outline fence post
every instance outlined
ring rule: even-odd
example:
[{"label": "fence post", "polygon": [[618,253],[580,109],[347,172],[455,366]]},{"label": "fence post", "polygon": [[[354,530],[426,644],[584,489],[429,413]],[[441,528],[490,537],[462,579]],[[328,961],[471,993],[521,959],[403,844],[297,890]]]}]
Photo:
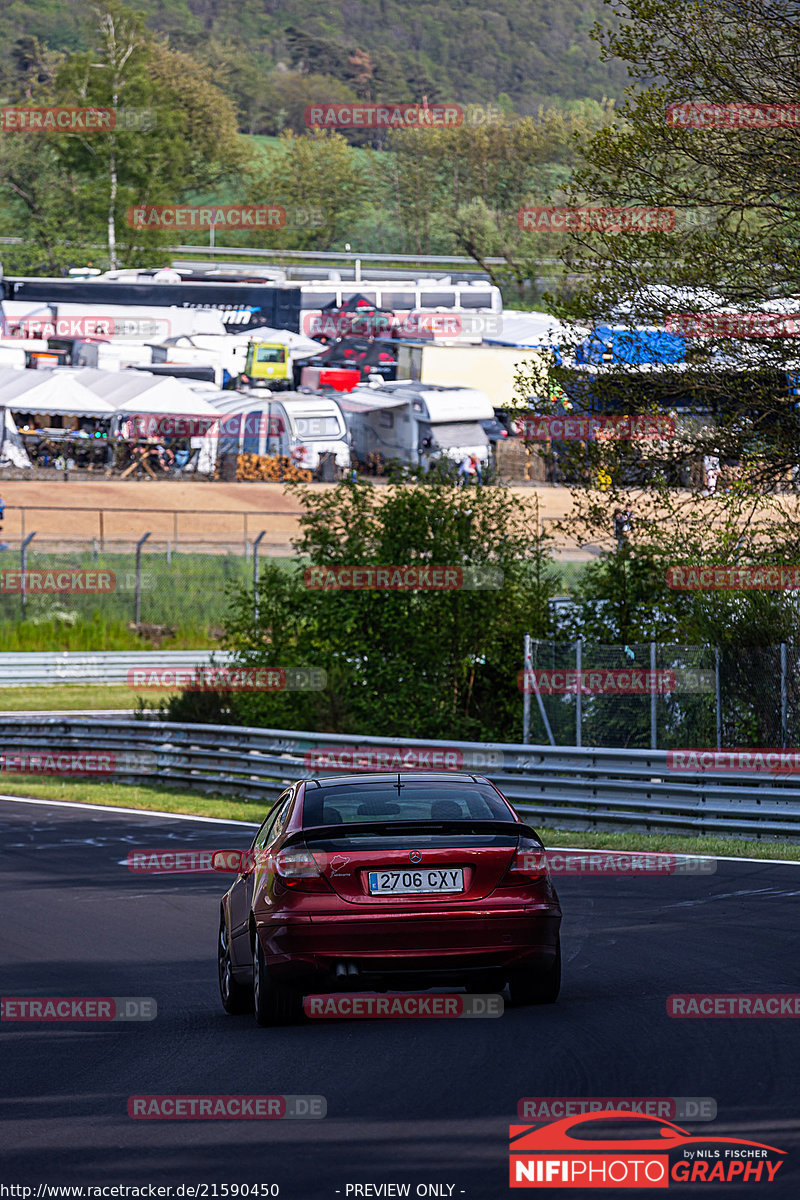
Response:
[{"label": "fence post", "polygon": [[532,666],[531,643],[531,638],[529,634],[525,634],[524,646],[523,697],[523,744],[529,744],[530,730],[530,695],[529,688],[532,686],[536,694],[537,702],[550,745],[556,745],[540,692],[534,678]]},{"label": "fence post", "polygon": [[782,748],[786,747],[788,742],[787,719],[787,648],[786,643],[781,643],[780,648],[781,688],[781,742]]},{"label": "fence post", "polygon": [[529,744],[530,732],[530,700],[529,681],[532,669],[531,658],[531,637],[527,632],[524,636],[523,663],[523,719],[522,742],[523,746]]},{"label": "fence post", "polygon": [[27,549],[28,545],[36,535],[35,530],[25,537],[21,544],[20,558],[21,560],[21,607],[23,619],[25,617],[26,607],[26,582],[27,560]]},{"label": "fence post", "polygon": [[576,644],[576,676],[577,682],[576,705],[576,747],[581,749],[582,743],[582,689],[581,682],[582,660],[582,638],[578,638]]},{"label": "fence post", "polygon": [[715,649],[715,686],[716,708],[716,727],[717,749],[721,750],[722,731],[721,708],[720,662],[720,652],[718,646]]},{"label": "fence post", "polygon": [[146,532],[139,540],[136,545],[135,580],[135,605],[134,624],[138,627],[140,620],[141,578],[141,553],[144,542],[151,536],[151,532]]},{"label": "fence post", "polygon": [[651,690],[651,750],[657,750],[657,690],[655,681],[656,663],[656,643],[651,640],[650,648]]},{"label": "fence post", "polygon": [[267,532],[262,530],[253,541],[253,577],[254,599],[254,618],[257,623],[259,616],[258,583],[259,585],[259,546],[261,541]]}]

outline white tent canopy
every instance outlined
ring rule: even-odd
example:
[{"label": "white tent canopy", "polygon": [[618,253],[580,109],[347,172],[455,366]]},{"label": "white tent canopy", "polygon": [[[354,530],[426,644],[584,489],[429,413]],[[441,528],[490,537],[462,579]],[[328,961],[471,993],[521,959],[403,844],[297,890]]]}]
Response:
[{"label": "white tent canopy", "polygon": [[133,371],[107,372],[92,368],[74,370],[66,368],[57,373],[61,376],[74,377],[88,390],[107,404],[115,413],[161,414],[217,417],[218,411],[189,383],[197,383],[168,376],[158,376],[145,372]]},{"label": "white tent canopy", "polygon": [[74,416],[101,417],[108,416],[114,411],[111,405],[77,380],[72,372],[57,372],[51,369],[23,371],[12,368],[5,368],[0,371],[0,405],[9,408],[12,412]]}]

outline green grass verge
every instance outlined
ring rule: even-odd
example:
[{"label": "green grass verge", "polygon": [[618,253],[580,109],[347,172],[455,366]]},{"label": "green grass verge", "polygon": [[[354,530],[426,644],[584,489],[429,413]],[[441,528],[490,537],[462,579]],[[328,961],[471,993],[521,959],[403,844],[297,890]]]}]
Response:
[{"label": "green grass verge", "polygon": [[110,781],[101,783],[94,781],[64,780],[53,777],[44,780],[39,776],[8,775],[2,774],[0,778],[0,793],[34,798],[194,815],[260,823],[269,809],[270,802],[251,801],[200,794],[187,790],[171,789],[123,784]]},{"label": "green grass verge", "polygon": [[738,839],[712,836],[689,837],[664,833],[655,834],[569,831],[555,830],[536,824],[534,819],[534,825],[548,848],[561,847],[675,853],[729,857],[800,860],[800,843]]},{"label": "green grass verge", "polygon": [[[47,685],[49,686],[0,688],[0,711],[8,712],[43,711],[53,710],[70,711],[117,709],[135,709],[142,693],[124,686],[94,685]],[[173,690],[147,692],[146,698],[156,702],[177,693]]]},{"label": "green grass verge", "polygon": [[[262,820],[269,807],[268,803],[202,795],[186,790],[136,786],[109,782],[82,781],[22,776],[0,776],[0,793],[89,804],[97,804],[257,822]],[[555,830],[536,824],[546,846],[553,848],[560,846],[593,849],[679,853],[731,857],[800,860],[800,844],[715,837],[691,837],[662,834],[573,832]]]},{"label": "green grass verge", "polygon": [[[168,635],[156,639],[163,650],[216,649],[229,612],[228,585],[252,586],[252,565],[236,554],[174,554],[168,566],[165,554],[151,553],[142,559],[140,610],[141,634],[132,626],[135,615],[135,556],[131,554],[102,554],[96,559],[89,551],[29,555],[28,568],[32,571],[63,569],[109,570],[114,573],[116,587],[109,593],[29,594],[24,620],[19,595],[11,593],[0,594],[0,619],[4,651],[74,651],[87,652],[153,649],[155,633],[148,639],[148,626],[166,627]],[[273,556],[268,561],[287,571],[299,561],[291,556]]]}]

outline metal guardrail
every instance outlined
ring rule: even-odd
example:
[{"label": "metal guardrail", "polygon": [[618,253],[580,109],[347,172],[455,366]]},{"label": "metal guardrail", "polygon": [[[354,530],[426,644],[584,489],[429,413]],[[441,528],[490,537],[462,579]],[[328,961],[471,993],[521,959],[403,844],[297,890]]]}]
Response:
[{"label": "metal guardrail", "polygon": [[[449,765],[489,777],[534,824],[575,831],[606,830],[800,840],[800,780],[729,773],[702,772],[674,774],[667,767],[667,751],[552,748],[548,746],[407,740],[227,726],[189,725],[112,717],[85,718],[66,713],[63,717],[9,717],[0,719],[0,743],[4,757],[0,793],[5,772],[30,773],[22,770],[30,764],[13,756],[106,752],[114,756],[108,775],[121,781],[176,786],[203,793],[225,794],[268,805],[291,781],[339,773],[319,763],[319,753],[346,755],[353,747],[385,756],[373,769],[396,769],[393,760],[405,755],[406,769],[434,750],[449,756]],[[47,773],[59,773],[45,761]]]},{"label": "metal guardrail", "polygon": [[[205,244],[207,245],[179,245],[165,247],[169,252],[192,253],[202,253],[208,255],[224,255],[247,256],[262,258],[287,258],[354,262],[360,260],[367,262],[404,262],[427,265],[454,264],[476,267],[475,258],[457,255],[413,255],[352,252],[279,250],[248,247],[228,247]],[[17,245],[26,243],[27,239],[19,237],[5,236],[0,238],[0,244]],[[490,265],[504,265],[507,261],[505,257],[489,257],[482,261]],[[539,265],[560,265],[561,259],[550,259],[532,260]],[[101,250],[108,248],[102,244],[94,244],[93,248]]]},{"label": "metal guardrail", "polygon": [[145,651],[83,653],[75,652],[0,652],[0,687],[47,686],[63,683],[83,685],[100,684],[128,684],[128,672],[136,668],[152,668],[162,672],[208,665],[213,652],[215,664],[226,664],[229,660],[229,653],[221,651],[160,651]]}]

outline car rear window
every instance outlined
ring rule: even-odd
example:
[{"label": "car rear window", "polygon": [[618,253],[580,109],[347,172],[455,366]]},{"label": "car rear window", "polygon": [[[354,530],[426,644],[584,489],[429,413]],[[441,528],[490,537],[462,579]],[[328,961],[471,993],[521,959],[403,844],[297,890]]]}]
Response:
[{"label": "car rear window", "polygon": [[491,788],[461,784],[390,783],[331,786],[306,790],[303,805],[303,826],[308,828],[317,826],[386,821],[453,821],[486,820],[514,821],[514,817],[499,796]]}]

